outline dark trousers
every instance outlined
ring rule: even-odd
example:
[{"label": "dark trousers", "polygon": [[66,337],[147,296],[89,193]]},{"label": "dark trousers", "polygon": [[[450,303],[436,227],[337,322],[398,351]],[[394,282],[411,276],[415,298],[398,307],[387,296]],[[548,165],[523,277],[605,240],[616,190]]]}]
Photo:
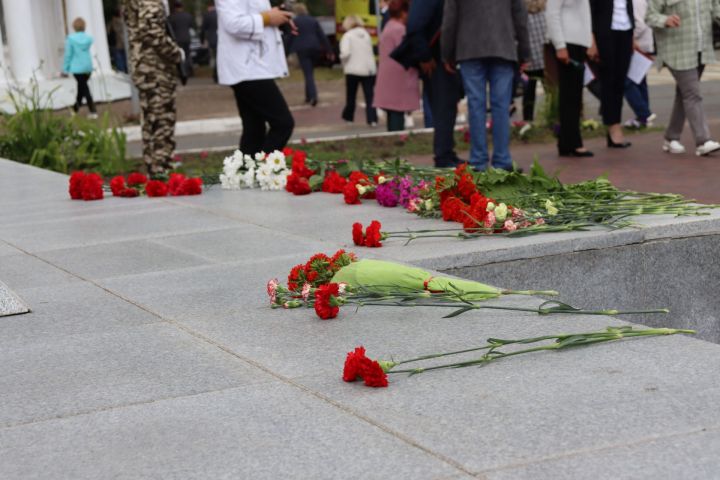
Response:
[{"label": "dark trousers", "polygon": [[400,111],[389,110],[385,110],[387,117],[387,131],[401,131],[405,129],[405,113]]},{"label": "dark trousers", "polygon": [[316,53],[312,51],[298,51],[297,54],[300,66],[303,73],[305,84],[305,102],[311,102],[318,99],[318,95],[314,77],[314,58],[316,57]]},{"label": "dark trousers", "polygon": [[438,61],[438,66],[433,72],[430,78],[423,77],[423,88],[428,92],[434,128],[433,141],[434,162],[436,167],[448,167],[453,166],[459,161],[455,151],[454,130],[457,113],[457,104],[460,100],[462,91],[460,74],[449,74]]},{"label": "dark trousers", "polygon": [[83,99],[85,99],[91,113],[96,113],[96,107],[89,88],[88,82],[92,74],[88,73],[86,74],[74,74],[77,84],[77,89],[76,102],[73,108],[75,112],[78,112],[83,103]]},{"label": "dark trousers", "polygon": [[582,106],[582,101],[584,70],[587,48],[579,45],[567,44],[569,57],[576,63],[565,64],[558,62],[559,100],[559,120],[560,126],[558,138],[558,149],[560,153],[568,153],[583,147],[580,129],[580,121]]},{"label": "dark trousers", "polygon": [[598,41],[598,50],[600,58],[599,68],[601,105],[601,111],[604,125],[620,124],[621,120],[622,109],[625,87],[625,81],[633,50],[633,30],[619,31],[612,30],[604,36],[602,41]]},{"label": "dark trousers", "polygon": [[[294,119],[284,98],[274,80],[266,79],[241,82],[232,86],[242,123],[242,134],[240,140],[240,150],[245,154],[253,155],[261,151],[269,153],[275,150],[282,150],[291,136],[294,128]],[[269,123],[269,131],[265,126]]]},{"label": "dark trousers", "polygon": [[544,75],[544,71],[541,69],[539,70],[527,71],[528,81],[523,91],[523,120],[527,122],[532,122],[534,119],[534,114],[536,99],[536,92],[538,79],[543,79]]},{"label": "dark trousers", "polygon": [[181,47],[185,54],[185,63],[187,70],[189,76],[193,76],[193,66],[191,57],[190,42],[178,42],[178,45]]},{"label": "dark trousers", "polygon": [[346,75],[346,104],[342,113],[342,118],[347,121],[354,122],[354,114],[356,106],[356,100],[358,85],[362,85],[366,106],[366,120],[368,124],[377,123],[377,112],[373,105],[373,94],[376,76],[368,76]]}]

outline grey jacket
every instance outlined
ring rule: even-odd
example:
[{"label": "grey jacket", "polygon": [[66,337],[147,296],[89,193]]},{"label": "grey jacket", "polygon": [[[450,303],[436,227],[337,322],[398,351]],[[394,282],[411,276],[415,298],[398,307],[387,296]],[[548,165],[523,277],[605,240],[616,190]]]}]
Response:
[{"label": "grey jacket", "polygon": [[529,41],[527,25],[527,12],[524,0],[445,0],[440,42],[443,60],[453,63],[457,61],[491,57],[523,62],[529,59]]}]

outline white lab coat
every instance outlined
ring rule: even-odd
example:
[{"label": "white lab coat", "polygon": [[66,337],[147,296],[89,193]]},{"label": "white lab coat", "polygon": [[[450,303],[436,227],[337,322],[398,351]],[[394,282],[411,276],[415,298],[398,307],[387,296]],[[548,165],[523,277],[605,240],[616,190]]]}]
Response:
[{"label": "white lab coat", "polygon": [[218,37],[217,66],[219,83],[223,85],[233,85],[244,81],[281,78],[288,75],[288,70],[281,33],[277,27],[264,27],[261,12],[272,9],[269,0],[215,0],[218,16]]}]

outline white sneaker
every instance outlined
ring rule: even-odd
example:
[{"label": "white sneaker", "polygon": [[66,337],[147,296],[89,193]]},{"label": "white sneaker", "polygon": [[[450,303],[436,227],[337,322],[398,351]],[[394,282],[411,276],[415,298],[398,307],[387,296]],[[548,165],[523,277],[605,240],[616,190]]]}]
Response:
[{"label": "white sneaker", "polygon": [[664,152],[675,154],[682,154],[686,152],[685,147],[681,143],[676,140],[669,141],[665,140],[662,148]]},{"label": "white sneaker", "polygon": [[697,147],[695,152],[697,156],[702,156],[707,155],[720,149],[720,143],[712,140],[707,140],[704,144]]},{"label": "white sneaker", "polygon": [[652,127],[653,125],[654,120],[656,120],[657,116],[655,113],[651,113],[651,115],[646,119],[645,124],[646,127]]},{"label": "white sneaker", "polygon": [[405,129],[414,128],[415,124],[412,114],[408,113],[406,114],[405,115]]},{"label": "white sneaker", "polygon": [[623,124],[624,128],[633,129],[639,129],[645,127],[643,126],[646,126],[636,119],[629,119]]},{"label": "white sneaker", "polygon": [[89,114],[88,114],[87,118],[93,120],[98,118],[98,114],[96,113],[91,113]]}]

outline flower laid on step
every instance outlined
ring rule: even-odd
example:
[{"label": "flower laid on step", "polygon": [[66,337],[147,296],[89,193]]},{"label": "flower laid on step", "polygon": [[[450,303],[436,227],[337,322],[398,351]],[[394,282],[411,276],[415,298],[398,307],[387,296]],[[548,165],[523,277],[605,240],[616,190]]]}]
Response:
[{"label": "flower laid on step", "polygon": [[[639,329],[629,326],[615,327],[611,326],[603,330],[585,333],[558,334],[512,340],[508,339],[488,338],[485,345],[448,352],[424,355],[406,360],[373,360],[367,357],[365,348],[361,346],[348,353],[344,363],[342,378],[345,382],[354,382],[359,379],[363,380],[365,385],[371,387],[388,387],[388,374],[405,374],[414,375],[435,370],[482,366],[502,358],[542,351],[558,351],[563,349],[621,340],[625,338],[662,336],[681,334],[695,334],[695,330],[663,328]],[[448,363],[427,363],[435,359],[453,356],[467,355],[475,352],[484,352],[481,356]],[[408,369],[407,364],[422,362],[427,365]],[[521,347],[532,344],[530,348]]]},{"label": "flower laid on step", "polygon": [[382,247],[382,241],[386,238],[380,230],[382,227],[380,222],[374,219],[367,228],[363,229],[363,225],[357,222],[353,224],[352,231],[353,241],[355,245],[369,247],[373,248],[378,247]]},{"label": "flower laid on step", "polygon": [[290,270],[286,288],[275,279],[267,283],[267,290],[272,308],[314,307],[317,315],[323,319],[336,318],[342,305],[400,307],[426,307],[452,309],[444,318],[450,318],[475,310],[509,310],[534,313],[540,315],[565,314],[614,315],[656,313],[668,313],[668,309],[652,309],[637,311],[620,311],[613,309],[583,310],[559,301],[546,301],[535,308],[488,304],[483,302],[509,295],[559,295],[555,290],[509,290],[478,282],[432,274],[422,269],[391,262],[368,259],[359,260],[351,253],[340,250],[331,257],[322,253],[315,254],[306,263],[297,265]]},{"label": "flower laid on step", "polygon": [[104,199],[103,186],[103,179],[97,173],[87,173],[79,171],[72,173],[69,180],[69,193],[72,200],[83,200],[87,201],[96,200]]},{"label": "flower laid on step", "polygon": [[223,189],[257,188],[268,191],[278,191],[286,187],[290,172],[287,167],[285,154],[279,150],[266,154],[261,152],[252,157],[237,150],[232,155],[225,158],[223,162],[223,170],[219,177]]}]

